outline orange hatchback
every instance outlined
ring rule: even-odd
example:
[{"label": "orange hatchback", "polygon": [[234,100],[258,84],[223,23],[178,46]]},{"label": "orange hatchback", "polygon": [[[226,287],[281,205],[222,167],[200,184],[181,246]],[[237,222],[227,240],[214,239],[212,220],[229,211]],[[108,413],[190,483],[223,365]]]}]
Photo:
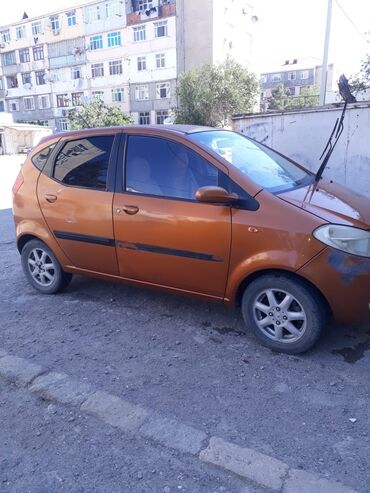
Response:
[{"label": "orange hatchback", "polygon": [[312,173],[273,150],[240,134],[218,129],[175,125],[93,129],[54,135],[43,140],[29,155],[13,187],[17,243],[25,275],[33,287],[45,294],[53,294],[66,287],[74,273],[154,287],[240,306],[246,326],[265,345],[275,350],[293,354],[305,352],[317,341],[325,326],[328,314],[341,323],[369,320],[370,280],[370,200],[323,179],[318,182]]}]

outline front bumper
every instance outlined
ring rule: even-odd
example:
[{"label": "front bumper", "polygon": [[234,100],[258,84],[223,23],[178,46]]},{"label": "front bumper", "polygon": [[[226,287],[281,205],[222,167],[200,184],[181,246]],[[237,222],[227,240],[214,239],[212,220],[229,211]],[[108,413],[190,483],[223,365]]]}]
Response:
[{"label": "front bumper", "polygon": [[347,254],[329,247],[328,247],[301,268],[297,273],[308,280],[318,288],[327,300],[331,308],[334,317],[337,322],[345,324],[364,321],[370,321],[370,258],[364,258]]}]

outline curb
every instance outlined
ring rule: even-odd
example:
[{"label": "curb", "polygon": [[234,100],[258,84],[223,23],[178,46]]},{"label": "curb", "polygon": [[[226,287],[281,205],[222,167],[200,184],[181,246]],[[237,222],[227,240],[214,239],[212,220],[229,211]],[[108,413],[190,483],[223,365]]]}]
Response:
[{"label": "curb", "polygon": [[211,437],[201,430],[162,416],[151,410],[142,407],[100,390],[96,390],[89,384],[80,382],[71,378],[65,373],[49,372],[38,365],[23,358],[9,355],[0,348],[0,377],[20,387],[26,388],[46,400],[77,407],[80,411],[95,417],[110,425],[128,433],[134,433],[168,448],[198,457],[200,461],[210,464],[232,473],[271,492],[284,493],[360,493],[337,482],[332,482],[315,474],[306,471],[294,469],[282,461],[249,448],[241,447],[217,437]]}]

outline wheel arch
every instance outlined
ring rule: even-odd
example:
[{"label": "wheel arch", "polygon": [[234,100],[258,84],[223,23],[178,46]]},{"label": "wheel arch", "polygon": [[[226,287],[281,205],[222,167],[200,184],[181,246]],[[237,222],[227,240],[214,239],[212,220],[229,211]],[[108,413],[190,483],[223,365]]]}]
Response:
[{"label": "wheel arch", "polygon": [[242,280],[237,289],[235,295],[234,300],[234,304],[239,307],[241,306],[242,297],[245,290],[253,281],[260,277],[264,275],[279,274],[288,278],[298,280],[304,284],[318,295],[321,300],[327,314],[330,316],[332,315],[332,310],[330,305],[327,299],[321,291],[311,282],[304,277],[294,272],[288,270],[280,269],[264,269],[252,273],[248,275]]},{"label": "wheel arch", "polygon": [[17,248],[19,252],[20,253],[21,253],[24,247],[29,241],[34,240],[38,240],[48,246],[43,239],[35,235],[31,234],[24,234],[18,238],[17,241]]}]

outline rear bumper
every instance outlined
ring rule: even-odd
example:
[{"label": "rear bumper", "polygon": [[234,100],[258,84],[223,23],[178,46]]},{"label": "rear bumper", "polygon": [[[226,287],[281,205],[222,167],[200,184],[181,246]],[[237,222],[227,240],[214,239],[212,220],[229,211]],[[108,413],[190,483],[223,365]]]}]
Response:
[{"label": "rear bumper", "polygon": [[370,321],[370,258],[363,258],[346,254],[328,247],[319,254],[298,271],[300,275],[308,280],[318,288],[327,300],[330,306],[334,317],[337,322],[345,324],[356,322]]}]

